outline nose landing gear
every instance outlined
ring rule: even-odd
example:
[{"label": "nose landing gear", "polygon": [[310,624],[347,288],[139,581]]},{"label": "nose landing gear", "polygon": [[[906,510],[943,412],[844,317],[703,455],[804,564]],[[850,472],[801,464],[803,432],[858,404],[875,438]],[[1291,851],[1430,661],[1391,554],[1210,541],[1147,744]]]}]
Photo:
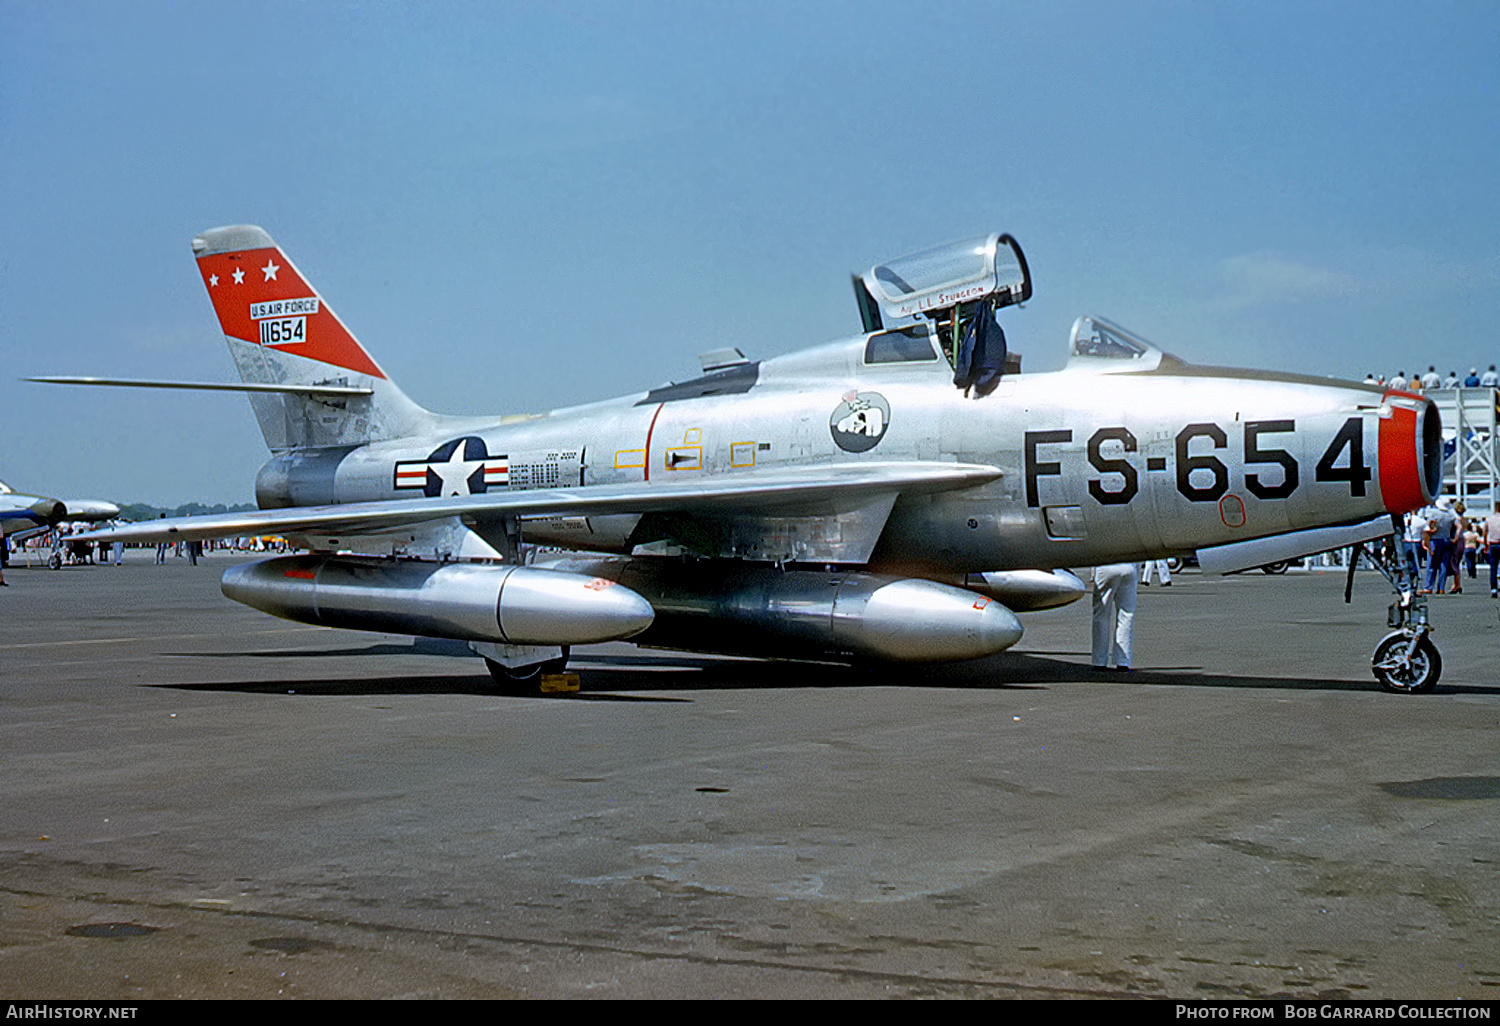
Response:
[{"label": "nose landing gear", "polygon": [[1431,639],[1426,598],[1420,594],[1415,574],[1398,555],[1400,547],[1380,545],[1377,540],[1367,550],[1363,544],[1355,545],[1351,551],[1344,600],[1349,602],[1355,572],[1361,556],[1387,579],[1397,596],[1388,611],[1388,627],[1396,628],[1379,642],[1372,657],[1372,672],[1385,691],[1404,694],[1421,694],[1431,692],[1441,676],[1442,662],[1440,653]]}]

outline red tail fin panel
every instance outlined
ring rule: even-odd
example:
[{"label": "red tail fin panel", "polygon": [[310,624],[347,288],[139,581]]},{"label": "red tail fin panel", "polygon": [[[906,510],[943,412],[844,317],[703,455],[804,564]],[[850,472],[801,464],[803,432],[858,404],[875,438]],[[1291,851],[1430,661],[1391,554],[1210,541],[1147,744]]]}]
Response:
[{"label": "red tail fin panel", "polygon": [[[207,229],[192,240],[192,248],[231,356],[242,379],[248,385],[309,386],[270,393],[252,392],[248,398],[269,448],[278,453],[298,449],[353,445],[428,433],[447,421],[414,403],[392,382],[265,231],[250,224]],[[316,389],[333,385],[350,386],[354,391],[335,400]]]},{"label": "red tail fin panel", "polygon": [[[218,252],[211,246],[197,258],[200,272],[224,333],[238,340],[384,379],[383,372],[277,246]],[[241,241],[271,241],[257,230],[258,239],[241,234]]]}]

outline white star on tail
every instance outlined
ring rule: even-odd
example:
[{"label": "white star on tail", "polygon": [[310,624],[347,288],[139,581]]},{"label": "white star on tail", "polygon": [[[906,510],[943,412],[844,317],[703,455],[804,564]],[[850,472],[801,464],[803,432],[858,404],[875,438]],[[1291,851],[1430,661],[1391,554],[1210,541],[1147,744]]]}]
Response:
[{"label": "white star on tail", "polygon": [[241,268],[236,268],[233,275],[235,284],[243,284],[244,272]]},{"label": "white star on tail", "polygon": [[268,263],[262,270],[265,276],[265,282],[276,280],[276,275],[280,268],[272,261],[268,261]]}]

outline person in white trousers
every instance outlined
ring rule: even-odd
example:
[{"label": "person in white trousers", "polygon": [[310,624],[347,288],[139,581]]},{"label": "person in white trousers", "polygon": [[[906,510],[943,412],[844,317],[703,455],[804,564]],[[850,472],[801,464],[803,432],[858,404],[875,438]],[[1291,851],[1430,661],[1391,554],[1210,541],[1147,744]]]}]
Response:
[{"label": "person in white trousers", "polygon": [[1136,606],[1138,581],[1137,566],[1131,563],[1106,565],[1095,568],[1092,625],[1092,663],[1095,668],[1110,668],[1127,671],[1131,669],[1133,654],[1133,620]]},{"label": "person in white trousers", "polygon": [[1162,586],[1171,586],[1171,574],[1168,560],[1163,559],[1144,562],[1141,568],[1140,575],[1140,585],[1149,586],[1154,572],[1159,579]]}]

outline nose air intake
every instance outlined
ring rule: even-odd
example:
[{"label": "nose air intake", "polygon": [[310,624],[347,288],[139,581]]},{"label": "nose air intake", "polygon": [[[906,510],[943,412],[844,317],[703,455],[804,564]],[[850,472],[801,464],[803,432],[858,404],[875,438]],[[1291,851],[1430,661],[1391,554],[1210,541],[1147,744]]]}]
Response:
[{"label": "nose air intake", "polygon": [[1440,415],[1432,401],[1405,394],[1392,392],[1387,394],[1385,402],[1390,412],[1379,421],[1379,454],[1381,498],[1386,509],[1393,513],[1404,513],[1430,503],[1442,488],[1444,448]]},{"label": "nose air intake", "polygon": [[1443,476],[1444,448],[1440,419],[1435,406],[1429,400],[1420,416],[1421,424],[1419,450],[1424,481],[1428,496],[1436,496],[1441,492]]}]

